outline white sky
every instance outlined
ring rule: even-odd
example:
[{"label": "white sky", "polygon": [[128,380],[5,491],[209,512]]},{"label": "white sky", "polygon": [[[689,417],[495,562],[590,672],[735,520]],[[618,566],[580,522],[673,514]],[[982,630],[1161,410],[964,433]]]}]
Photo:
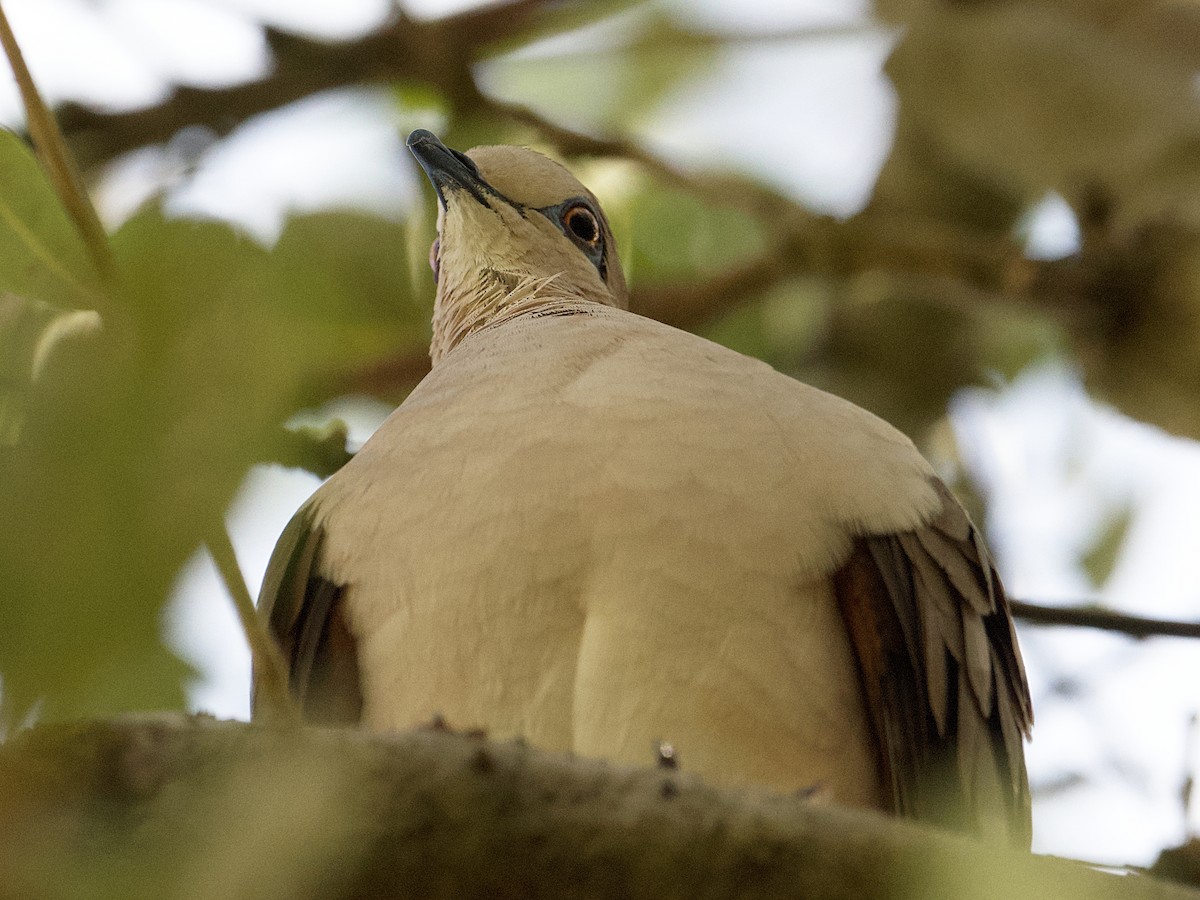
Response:
[{"label": "white sky", "polygon": [[[1196,510],[1200,505],[1200,447],[1125,420],[1089,402],[1071,373],[1048,364],[993,390],[963,392],[952,415],[965,455],[993,492],[991,531],[1010,593],[1033,600],[1070,602],[1095,597],[1075,561],[1099,513],[1131,501],[1136,512],[1126,548],[1102,598],[1114,606],[1144,614],[1200,618]],[[1039,719],[1028,762],[1035,787],[1075,772],[1088,778],[1084,784],[1039,796],[1034,810],[1037,849],[1109,862],[1148,862],[1156,851],[1183,836],[1178,791],[1185,774],[1185,728],[1198,703],[1200,644],[1159,639],[1138,643],[1099,633],[1022,628],[1022,637]],[[642,139],[685,165],[726,164],[756,173],[818,209],[849,215],[865,201],[889,143],[896,101],[879,67],[889,47],[887,34],[867,29],[863,35],[739,50],[673,100],[643,127]],[[289,211],[349,202],[389,215],[401,215],[419,187],[399,137],[415,124],[382,95],[345,92],[308,101],[255,122],[205,153],[202,133],[141,152],[117,165],[99,193],[106,218],[116,222],[155,189],[170,188],[172,209],[224,216],[269,239]],[[264,72],[268,63],[257,20],[329,36],[359,34],[388,13],[386,0],[8,0],[4,3],[36,77],[47,95],[125,107],[155,101],[173,81],[210,85],[235,82]],[[184,574],[169,619],[174,642],[204,673],[192,694],[193,706],[224,716],[246,717],[249,662],[235,619],[206,559],[198,557]],[[305,474],[262,468],[253,471],[229,517],[247,578],[256,589],[276,535],[317,482]],[[749,28],[857,22],[866,7],[858,2],[768,0],[664,0],[704,24]],[[1030,221],[1031,254],[1052,257],[1072,251],[1079,237],[1068,207],[1049,197]],[[388,411],[366,402],[340,408],[361,440]],[[0,76],[0,121],[19,121],[19,106],[9,78]],[[474,4],[444,0],[409,0],[405,7],[423,17]],[[1079,682],[1078,696],[1056,700],[1049,685]]]}]

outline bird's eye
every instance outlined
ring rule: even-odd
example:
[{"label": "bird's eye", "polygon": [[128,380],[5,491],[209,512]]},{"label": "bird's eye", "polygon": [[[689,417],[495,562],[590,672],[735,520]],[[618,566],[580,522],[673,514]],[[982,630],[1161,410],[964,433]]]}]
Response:
[{"label": "bird's eye", "polygon": [[563,222],[570,231],[586,245],[595,246],[600,238],[600,226],[594,213],[584,205],[576,205],[569,208],[563,215]]}]

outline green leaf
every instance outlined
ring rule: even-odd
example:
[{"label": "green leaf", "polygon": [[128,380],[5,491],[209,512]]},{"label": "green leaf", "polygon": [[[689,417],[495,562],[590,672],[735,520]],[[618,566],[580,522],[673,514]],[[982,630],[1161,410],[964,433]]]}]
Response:
[{"label": "green leaf", "polygon": [[362,213],[335,210],[290,219],[272,253],[272,292],[280,327],[288,329],[291,339],[303,344],[309,368],[316,377],[303,404],[316,405],[334,396],[328,375],[363,366],[392,354],[414,352],[428,346],[432,300],[435,288],[427,265],[414,272],[409,247],[413,239],[410,226]]},{"label": "green leaf", "polygon": [[944,415],[950,396],[964,385],[978,383],[982,376],[980,323],[965,311],[933,302],[916,292],[886,282],[873,284],[864,279],[854,287],[856,292],[837,301],[818,355],[800,373],[801,379],[859,404],[885,419],[920,443],[930,427]]},{"label": "green leaf", "polygon": [[329,213],[292,223],[271,253],[222,224],[165,220],[156,209],[145,209],[111,240],[119,272],[114,299],[129,327],[58,355],[58,363],[35,383],[19,444],[0,453],[0,575],[0,671],[10,718],[39,700],[42,717],[55,718],[181,704],[184,669],[160,644],[161,610],[182,568],[224,511],[250,465],[273,454],[284,423],[300,407],[335,392],[346,371],[370,364],[403,343],[424,340],[426,317],[413,301],[400,226],[361,216]]},{"label": "green leaf", "polygon": [[34,380],[44,373],[62,351],[78,341],[96,335],[101,329],[101,317],[93,310],[69,310],[39,301],[27,300],[11,294],[0,296],[0,446],[16,443],[26,416],[30,393]]},{"label": "green leaf", "polygon": [[656,283],[699,278],[721,272],[748,261],[763,252],[765,244],[761,223],[739,211],[706,203],[694,195],[640,176],[632,182],[632,189],[605,204],[621,244],[622,260],[631,283]]},{"label": "green leaf", "polygon": [[1134,512],[1132,506],[1126,503],[1106,517],[1090,547],[1081,555],[1080,562],[1094,588],[1100,589],[1107,583],[1118,561],[1132,522]]},{"label": "green leaf", "polygon": [[34,155],[17,135],[0,128],[0,295],[7,293],[69,307],[92,308],[98,288],[98,279],[77,231],[62,208]]},{"label": "green leaf", "polygon": [[1005,381],[1011,381],[1031,366],[1050,359],[1061,358],[1066,354],[1066,337],[1059,322],[1046,316],[1039,311],[1016,306],[995,305],[987,306],[981,304],[975,312],[981,327],[975,331],[981,346],[981,365],[991,372],[998,373]]}]

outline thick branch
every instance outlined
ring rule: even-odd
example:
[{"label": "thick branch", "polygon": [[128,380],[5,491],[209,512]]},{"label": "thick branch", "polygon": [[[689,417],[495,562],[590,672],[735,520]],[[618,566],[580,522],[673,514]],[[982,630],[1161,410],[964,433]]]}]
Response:
[{"label": "thick branch", "polygon": [[1200,894],[1143,877],[1105,875],[1072,863],[999,849],[882,816],[761,792],[717,791],[682,773],[659,769],[627,770],[434,730],[382,737],[341,730],[276,731],[241,724],[170,718],[42,727],[0,748],[0,867],[10,896],[56,893],[47,886],[85,885],[92,894],[119,896],[251,896],[392,897],[754,898],[904,898],[1196,900]]}]

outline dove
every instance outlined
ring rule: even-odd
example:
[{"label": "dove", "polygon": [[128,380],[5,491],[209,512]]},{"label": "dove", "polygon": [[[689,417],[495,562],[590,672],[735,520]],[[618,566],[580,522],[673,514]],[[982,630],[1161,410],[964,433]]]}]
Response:
[{"label": "dove", "polygon": [[258,603],[288,663],[291,689],[308,720],[388,732],[443,720],[447,726],[621,764],[650,765],[655,747],[668,746],[683,768],[716,785],[819,792],[836,802],[909,817],[1028,848],[1031,804],[1023,752],[1033,713],[1008,601],[980,532],[908,438],[871,413],[720,345],[628,311],[628,292],[610,226],[595,196],[562,165],[526,147],[486,146],[462,154],[420,129],[407,142],[438,196],[438,235],[431,257],[436,277],[430,372],[348,463],[313,494],[281,534]]}]

